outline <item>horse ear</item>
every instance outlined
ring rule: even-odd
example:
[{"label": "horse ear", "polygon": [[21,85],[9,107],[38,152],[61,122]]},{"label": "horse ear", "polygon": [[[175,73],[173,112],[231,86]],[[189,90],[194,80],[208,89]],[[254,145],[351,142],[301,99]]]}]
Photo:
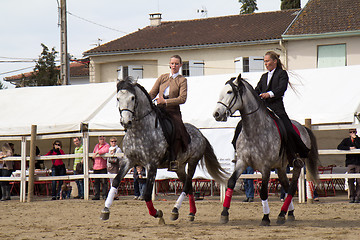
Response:
[{"label": "horse ear", "polygon": [[240,73],[234,82],[235,84],[239,86],[242,85],[241,79],[242,81],[241,74],[242,73]]}]

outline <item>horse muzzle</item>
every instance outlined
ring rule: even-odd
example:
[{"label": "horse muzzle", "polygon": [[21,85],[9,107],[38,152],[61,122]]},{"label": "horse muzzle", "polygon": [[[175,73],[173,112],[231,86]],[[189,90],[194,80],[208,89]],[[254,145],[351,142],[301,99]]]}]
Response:
[{"label": "horse muzzle", "polygon": [[226,112],[222,113],[221,114],[219,110],[215,110],[217,111],[214,111],[213,116],[214,117],[216,121],[223,121],[223,122],[227,121],[227,116]]}]

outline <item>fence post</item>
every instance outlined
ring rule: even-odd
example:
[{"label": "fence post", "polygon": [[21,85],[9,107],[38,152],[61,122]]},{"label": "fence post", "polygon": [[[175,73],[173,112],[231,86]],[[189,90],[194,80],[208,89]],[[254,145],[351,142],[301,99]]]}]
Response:
[{"label": "fence post", "polygon": [[83,136],[83,165],[84,183],[84,200],[89,200],[89,146],[90,142],[88,130],[87,125],[83,124],[82,126]]},{"label": "fence post", "polygon": [[36,146],[36,137],[37,125],[32,125],[31,128],[31,133],[30,150],[30,154],[29,173],[28,191],[28,195],[27,202],[31,202],[33,200],[34,190],[34,176],[35,164]]}]

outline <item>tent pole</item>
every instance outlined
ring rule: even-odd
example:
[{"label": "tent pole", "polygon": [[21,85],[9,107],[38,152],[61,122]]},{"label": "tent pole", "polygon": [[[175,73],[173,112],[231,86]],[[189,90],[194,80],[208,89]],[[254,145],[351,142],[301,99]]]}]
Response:
[{"label": "tent pole", "polygon": [[20,202],[25,202],[26,200],[26,141],[27,141],[25,136],[22,136],[21,141],[21,168],[20,191]]},{"label": "tent pole", "polygon": [[32,202],[34,193],[34,180],[35,176],[34,172],[35,168],[35,164],[36,146],[36,139],[37,125],[32,125],[31,128],[31,133],[30,150],[30,154],[29,173],[28,191],[28,195],[27,202]]}]

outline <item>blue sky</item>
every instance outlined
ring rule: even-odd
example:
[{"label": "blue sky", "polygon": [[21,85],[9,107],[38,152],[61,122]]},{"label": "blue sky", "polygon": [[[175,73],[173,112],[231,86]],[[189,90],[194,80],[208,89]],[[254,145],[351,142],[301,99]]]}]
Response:
[{"label": "blue sky", "polygon": [[[76,58],[81,58],[83,52],[93,48],[100,38],[102,43],[108,42],[145,27],[149,24],[149,13],[161,12],[163,21],[194,19],[203,17],[197,10],[207,9],[207,17],[234,15],[239,13],[240,5],[237,0],[186,0],[178,1],[156,0],[134,0],[130,1],[108,0],[67,0],[68,22],[68,52]],[[42,49],[40,44],[43,43],[50,48],[54,47],[59,53],[60,49],[60,30],[58,26],[58,0],[0,0],[1,5],[0,12],[0,27],[1,31],[0,44],[0,81],[5,77],[31,71],[34,66],[34,62],[18,63],[6,63],[2,61],[17,61],[38,59]],[[257,0],[259,12],[280,10],[280,0]],[[83,19],[108,27],[107,28],[88,22]],[[303,8],[308,0],[302,0],[301,3]],[[28,68],[21,71],[15,71],[23,68]]]}]

